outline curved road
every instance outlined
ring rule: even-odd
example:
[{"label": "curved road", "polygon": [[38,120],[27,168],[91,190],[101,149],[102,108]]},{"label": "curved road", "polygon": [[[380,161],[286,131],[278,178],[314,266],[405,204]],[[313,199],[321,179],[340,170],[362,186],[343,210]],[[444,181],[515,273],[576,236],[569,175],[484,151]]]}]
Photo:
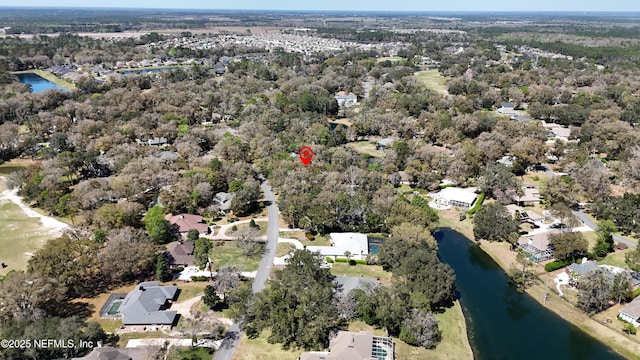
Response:
[{"label": "curved road", "polygon": [[[267,240],[264,253],[255,278],[253,284],[253,292],[257,293],[263,290],[272,268],[274,261],[278,238],[279,216],[279,211],[272,191],[266,180],[262,180],[261,187],[266,200],[269,202],[268,208],[268,219]],[[229,330],[220,347],[216,352],[213,358],[215,360],[231,360],[242,334],[237,323],[234,323]]]}]

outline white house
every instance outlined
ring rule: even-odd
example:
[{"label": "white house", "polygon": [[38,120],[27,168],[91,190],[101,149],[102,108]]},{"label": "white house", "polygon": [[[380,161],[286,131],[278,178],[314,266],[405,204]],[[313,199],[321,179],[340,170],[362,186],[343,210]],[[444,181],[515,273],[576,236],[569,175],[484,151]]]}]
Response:
[{"label": "white house", "polygon": [[632,301],[619,312],[619,317],[623,320],[628,322],[632,324],[636,327],[640,326],[640,297],[637,297]]},{"label": "white house", "polygon": [[446,187],[439,192],[435,194],[434,199],[435,204],[440,207],[450,207],[452,206],[467,209],[471,208],[475,203],[477,199],[476,188],[466,188],[450,187]]},{"label": "white house", "polygon": [[330,238],[331,246],[307,246],[306,249],[312,252],[319,252],[321,256],[334,258],[334,260],[339,257],[345,258],[345,252],[349,251],[351,259],[365,260],[368,254],[368,240],[367,235],[359,233],[330,233]]},{"label": "white house", "polygon": [[335,98],[340,108],[341,107],[346,107],[346,108],[354,106],[358,104],[358,99],[356,94],[350,93],[348,94],[342,90],[335,95]]}]

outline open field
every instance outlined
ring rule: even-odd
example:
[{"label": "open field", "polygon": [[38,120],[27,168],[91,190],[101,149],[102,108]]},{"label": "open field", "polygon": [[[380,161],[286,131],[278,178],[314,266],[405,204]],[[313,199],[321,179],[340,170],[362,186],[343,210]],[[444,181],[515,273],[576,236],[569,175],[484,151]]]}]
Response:
[{"label": "open field", "polygon": [[[8,265],[6,268],[0,268],[0,275],[4,275],[12,270],[26,270],[27,263],[32,253],[39,249],[49,240],[56,236],[43,226],[42,222],[37,218],[28,216],[19,206],[11,202],[7,199],[0,199],[0,261]],[[0,193],[2,193],[7,189],[5,183],[0,178]],[[11,169],[10,167],[3,167],[4,170]]]},{"label": "open field", "polygon": [[446,84],[448,79],[440,75],[439,71],[436,69],[429,70],[419,71],[415,73],[417,83],[422,85],[431,90],[439,94],[444,95],[448,95],[448,88]]},{"label": "open field", "polygon": [[367,141],[361,141],[357,142],[353,142],[348,144],[348,145],[357,152],[380,158],[384,156],[384,153],[376,149],[376,145]]},{"label": "open field", "polygon": [[387,61],[396,62],[403,60],[403,58],[401,57],[396,56],[393,56],[389,57],[381,57],[376,59],[376,62],[380,63],[381,62]]},{"label": "open field", "polygon": [[261,253],[257,256],[251,257],[247,257],[243,255],[242,250],[238,247],[234,241],[223,241],[221,246],[215,246],[215,244],[220,242],[214,242],[214,246],[210,251],[209,256],[212,262],[212,268],[217,269],[226,265],[235,265],[239,267],[241,271],[246,271],[250,272],[258,269],[262,254]]},{"label": "open field", "polygon": [[56,76],[50,72],[38,69],[33,70],[29,70],[17,72],[14,72],[14,74],[23,73],[32,73],[41,77],[67,90],[72,91],[76,89],[75,85],[72,83],[60,78]]}]

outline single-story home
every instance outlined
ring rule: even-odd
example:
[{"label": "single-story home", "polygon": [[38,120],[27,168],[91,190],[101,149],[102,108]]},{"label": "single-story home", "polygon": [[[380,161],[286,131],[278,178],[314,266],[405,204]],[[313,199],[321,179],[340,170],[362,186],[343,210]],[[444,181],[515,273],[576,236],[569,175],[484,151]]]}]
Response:
[{"label": "single-story home", "polygon": [[337,102],[339,107],[343,107],[347,108],[350,107],[355,106],[358,104],[358,100],[357,95],[356,95],[352,93],[346,93],[345,91],[341,91],[337,93],[336,92],[335,98]]},{"label": "single-story home", "polygon": [[525,209],[522,207],[514,204],[505,205],[510,214],[514,219],[518,219],[521,223],[523,222],[527,222],[534,225],[538,226],[542,225],[544,218],[545,217],[529,209]]},{"label": "single-story home", "polygon": [[198,215],[188,214],[180,214],[178,215],[171,216],[167,218],[167,219],[171,225],[173,230],[181,234],[186,235],[189,231],[193,229],[197,230],[201,234],[209,234],[210,230],[209,226],[205,223],[203,217]]},{"label": "single-story home", "polygon": [[524,187],[522,195],[516,195],[514,198],[515,203],[521,206],[533,206],[540,202],[540,194],[538,189],[528,187]]},{"label": "single-story home", "polygon": [[365,260],[369,252],[368,239],[367,235],[359,233],[330,233],[330,240],[331,246],[307,246],[306,249],[312,252],[319,252],[322,257],[329,257],[335,260],[337,258],[346,258],[345,254],[348,250],[351,259]]},{"label": "single-story home", "polygon": [[121,304],[118,310],[122,318],[124,326],[145,327],[160,327],[169,328],[175,323],[177,315],[177,311],[167,310],[171,307],[171,302],[175,300],[178,290],[178,286],[160,286],[160,282],[142,282],[126,295]]},{"label": "single-story home", "polygon": [[130,348],[98,347],[97,347],[95,347],[90,353],[83,357],[79,358],[73,358],[73,360],[145,360],[149,359],[149,353],[145,347]]},{"label": "single-story home", "polygon": [[377,141],[376,145],[376,149],[381,151],[392,146],[394,142],[394,140],[395,139],[387,137],[389,138],[384,138]]},{"label": "single-story home", "polygon": [[476,188],[465,188],[451,187],[447,187],[435,194],[434,201],[436,205],[448,207],[451,206],[460,208],[467,209],[471,208],[475,203],[477,199]]},{"label": "single-story home", "polygon": [[214,207],[218,209],[219,213],[223,215],[229,213],[231,210],[231,205],[232,201],[235,197],[235,193],[221,192],[217,192],[212,201]]},{"label": "single-story home", "polygon": [[393,340],[389,337],[375,336],[370,332],[361,331],[359,332],[339,331],[337,335],[330,341],[330,351],[304,352],[297,360],[394,360],[395,353]]},{"label": "single-story home", "polygon": [[171,266],[183,266],[181,267],[193,266],[195,263],[195,259],[193,255],[194,247],[194,243],[189,241],[177,241],[167,244],[167,253],[172,257]]},{"label": "single-story home", "polygon": [[640,327],[640,297],[636,297],[635,299],[628,304],[621,311],[620,309],[619,315],[620,319],[626,321],[630,323],[635,327]]},{"label": "single-story home", "polygon": [[530,259],[537,263],[552,259],[554,255],[553,249],[551,248],[548,236],[551,232],[545,232],[532,235],[521,236],[516,245],[531,258]]}]

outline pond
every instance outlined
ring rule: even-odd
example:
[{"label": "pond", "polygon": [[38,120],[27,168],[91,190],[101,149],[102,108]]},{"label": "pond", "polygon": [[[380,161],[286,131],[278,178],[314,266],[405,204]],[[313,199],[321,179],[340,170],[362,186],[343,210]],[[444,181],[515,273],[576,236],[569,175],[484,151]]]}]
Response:
[{"label": "pond", "polygon": [[33,93],[37,93],[52,89],[58,90],[67,91],[67,90],[40,76],[33,73],[19,73],[21,74],[16,74],[20,82],[30,85]]},{"label": "pond", "polygon": [[450,229],[441,229],[436,234],[439,246],[438,253],[441,259],[455,270],[457,287],[466,321],[469,340],[476,360],[490,359],[494,360],[501,359],[535,360],[546,359],[596,359],[600,360],[624,359],[605,345],[544,307],[527,294],[518,293],[508,283],[508,279],[504,271],[477,245],[461,234]]}]

